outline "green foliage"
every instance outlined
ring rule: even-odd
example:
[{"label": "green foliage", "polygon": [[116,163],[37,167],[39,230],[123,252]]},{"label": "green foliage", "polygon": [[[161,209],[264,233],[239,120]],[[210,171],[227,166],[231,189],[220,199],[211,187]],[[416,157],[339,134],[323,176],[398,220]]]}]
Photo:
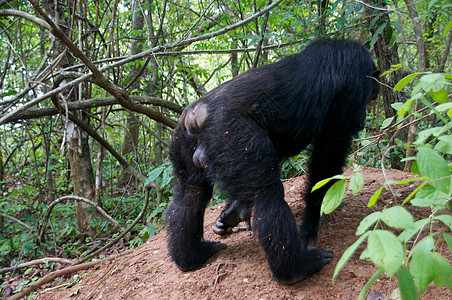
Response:
[{"label": "green foliage", "polygon": [[[445,159],[449,158],[452,143],[451,128],[452,106],[448,99],[451,77],[446,74],[433,74],[424,72],[408,75],[396,85],[395,90],[401,89],[412,83],[419,75],[423,75],[416,83],[411,92],[411,98],[397,106],[399,120],[412,111],[415,101],[421,102],[426,108],[423,114],[416,112],[418,119],[433,114],[439,121],[436,127],[421,130],[414,144],[417,151],[412,171],[421,177],[394,182],[388,182],[374,193],[367,205],[372,206],[376,204],[381,193],[388,185],[415,182],[420,183],[401,204],[371,213],[361,221],[357,229],[358,240],[346,250],[336,266],[332,281],[362,243],[367,242],[367,246],[361,255],[361,259],[370,259],[379,269],[370,280],[360,295],[361,300],[370,285],[384,272],[390,276],[397,276],[401,299],[419,299],[418,292],[422,295],[432,281],[437,286],[444,285],[452,289],[452,266],[436,249],[438,243],[445,242],[452,253],[451,236],[445,231],[452,230],[452,194],[451,181],[452,176],[450,163]],[[329,188],[322,205],[322,213],[329,213],[343,198],[346,179],[342,176],[335,176],[318,183],[314,188],[318,188],[333,180],[339,180]],[[429,218],[414,221],[413,215],[403,206],[409,203],[413,206],[431,208],[431,214]],[[360,178],[355,173],[350,180],[349,188],[355,192],[362,187]],[[433,223],[444,223],[442,231],[434,231]],[[386,228],[391,228],[403,231],[398,236]],[[425,232],[425,228],[430,228],[429,232]]]},{"label": "green foliage", "polygon": [[282,162],[281,167],[281,178],[286,179],[302,175],[305,171],[307,167],[308,160],[309,154],[308,155],[309,150],[303,150],[301,153],[295,156],[288,158]]},{"label": "green foliage", "polygon": [[157,183],[163,188],[167,188],[171,182],[173,178],[173,170],[172,166],[170,162],[166,162],[159,166],[154,169],[148,173],[148,177],[144,185],[149,184],[147,183],[153,182]]}]

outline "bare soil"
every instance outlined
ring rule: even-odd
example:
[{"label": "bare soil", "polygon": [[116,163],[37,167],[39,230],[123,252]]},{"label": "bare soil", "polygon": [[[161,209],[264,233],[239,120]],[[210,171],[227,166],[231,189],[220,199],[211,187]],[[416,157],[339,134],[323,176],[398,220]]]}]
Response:
[{"label": "bare soil", "polygon": [[[229,246],[208,261],[204,267],[194,271],[184,273],[178,270],[167,255],[166,244],[166,231],[162,231],[139,248],[127,252],[110,261],[100,261],[94,268],[80,272],[81,280],[73,285],[68,285],[74,276],[47,285],[40,289],[36,299],[125,299],[129,300],[134,299],[355,299],[367,281],[377,269],[371,262],[358,259],[361,251],[357,252],[341,272],[333,285],[331,281],[335,266],[344,251],[357,239],[355,232],[360,220],[370,213],[381,208],[389,201],[400,201],[413,190],[413,186],[395,186],[394,193],[400,197],[394,200],[392,193],[384,192],[377,207],[367,208],[367,200],[386,181],[381,170],[368,168],[362,171],[366,184],[362,192],[356,195],[348,194],[345,200],[346,204],[328,216],[320,232],[318,243],[319,247],[334,249],[334,260],[318,273],[292,286],[281,285],[273,280],[263,251],[254,237],[252,231],[247,231],[244,223],[240,224],[232,235],[221,240]],[[301,220],[303,203],[300,199],[304,191],[305,177],[300,177],[285,181],[286,198],[297,220]],[[391,295],[397,287],[397,280],[383,275],[371,288],[367,299],[399,299]],[[206,209],[204,238],[209,239],[219,239],[211,229],[222,209],[222,204]],[[438,288],[431,284],[421,299],[452,299],[452,291],[443,286]],[[387,169],[387,179],[399,180],[412,177],[411,174]],[[431,211],[427,209],[410,208],[416,219],[427,217]],[[445,243],[438,245],[439,250],[451,263],[452,257]]]}]

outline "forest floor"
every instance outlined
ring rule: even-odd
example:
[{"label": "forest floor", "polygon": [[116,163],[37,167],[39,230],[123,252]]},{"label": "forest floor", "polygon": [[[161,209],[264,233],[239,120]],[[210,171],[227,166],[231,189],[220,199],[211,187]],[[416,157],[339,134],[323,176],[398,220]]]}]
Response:
[{"label": "forest floor", "polygon": [[[347,194],[344,205],[328,216],[320,232],[318,243],[319,247],[334,249],[334,259],[318,273],[292,286],[281,285],[273,280],[263,251],[254,237],[252,231],[247,231],[245,225],[241,223],[230,236],[221,239],[228,247],[211,258],[203,268],[189,272],[181,273],[167,255],[166,244],[166,231],[162,231],[150,239],[142,246],[119,255],[113,260],[100,261],[95,267],[78,273],[80,281],[69,286],[75,274],[68,278],[43,286],[35,299],[59,300],[64,299],[250,299],[356,299],[364,285],[377,269],[371,262],[359,259],[363,246],[354,255],[333,284],[331,280],[336,264],[345,250],[357,239],[355,232],[360,221],[368,214],[383,207],[385,202],[393,201],[392,194],[384,191],[376,207],[368,208],[367,201],[385,181],[382,171],[378,169],[367,168],[362,171],[365,181],[365,188],[357,195]],[[301,220],[303,203],[300,199],[305,187],[305,176],[284,181],[286,199],[298,221]],[[367,299],[400,299],[393,294],[397,287],[397,280],[384,275],[371,287]],[[211,228],[221,212],[223,203],[206,209],[204,238],[209,239],[219,239],[213,232]],[[444,286],[437,288],[432,283],[421,299],[452,299],[452,291]],[[394,186],[399,203],[413,190],[413,186]],[[411,174],[387,169],[387,178],[394,180],[412,178]],[[416,219],[429,217],[430,209],[409,208]],[[451,263],[452,258],[443,241],[438,246],[439,251]],[[351,174],[349,168],[346,173]]]}]

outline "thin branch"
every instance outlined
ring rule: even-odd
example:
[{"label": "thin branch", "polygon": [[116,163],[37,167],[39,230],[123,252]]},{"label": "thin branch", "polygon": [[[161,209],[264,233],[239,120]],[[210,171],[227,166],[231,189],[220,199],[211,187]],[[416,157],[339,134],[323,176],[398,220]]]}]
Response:
[{"label": "thin branch", "polygon": [[3,16],[14,16],[18,17],[23,18],[38,25],[48,30],[52,30],[51,29],[50,25],[40,18],[22,11],[15,10],[11,9],[0,9],[0,17]]},{"label": "thin branch", "polygon": [[0,125],[9,122],[15,115],[20,113],[31,107],[32,107],[49,98],[65,90],[66,89],[79,84],[85,81],[93,76],[91,72],[78,78],[68,83],[63,86],[58,87],[47,93],[41,96],[29,101],[10,113],[6,114],[0,118]]},{"label": "thin branch", "polygon": [[[79,264],[84,262],[96,256],[113,245],[123,237],[131,230],[132,230],[139,221],[144,215],[147,209],[149,202],[149,191],[151,186],[149,185],[148,185],[144,187],[145,189],[145,196],[144,203],[142,209],[139,214],[133,222],[122,232],[116,237],[104,246],[99,249],[93,253],[90,254],[80,259],[76,264]],[[162,194],[162,190],[158,188],[157,193],[157,197],[156,202],[159,203],[161,199]]]},{"label": "thin branch", "polygon": [[[112,105],[116,105],[121,104],[113,97],[105,97],[103,98],[96,98],[67,103],[67,107],[68,111],[72,111],[99,107]],[[22,112],[18,113],[9,119],[8,122],[13,122],[22,119],[20,120],[32,119],[47,116],[55,115],[59,113],[57,108],[53,107],[44,107],[42,108],[31,108]],[[176,113],[181,114],[184,108],[177,104],[172,102],[166,101],[160,98],[147,96],[130,96],[131,100],[147,105],[164,107]]]},{"label": "thin branch", "polygon": [[0,269],[0,274],[4,274],[5,273],[10,272],[27,267],[35,265],[42,264],[49,262],[61,263],[66,264],[74,264],[75,261],[73,260],[62,258],[45,257],[40,259],[34,260],[24,263],[13,266]]},{"label": "thin branch", "polygon": [[145,58],[145,57],[157,55],[156,51],[157,52],[163,51],[164,54],[167,50],[201,41],[215,37],[224,34],[248,23],[279,5],[283,0],[279,0],[271,5],[266,7],[259,12],[243,20],[214,32],[205,34],[200,36],[188,38],[187,40],[180,41],[173,43],[162,45],[157,46],[150,49],[142,52],[138,54],[126,57],[120,60],[115,63],[108,66],[110,68],[120,66],[136,60]]},{"label": "thin branch", "polygon": [[73,200],[83,202],[91,205],[105,218],[113,224],[113,228],[117,231],[122,231],[124,230],[120,224],[110,216],[97,204],[85,198],[77,196],[71,195],[69,196],[64,196],[59,198],[52,202],[46,210],[40,224],[40,228],[38,232],[38,242],[42,243],[44,241],[43,237],[48,220],[51,212],[56,205],[64,201],[69,200]]},{"label": "thin branch", "polygon": [[417,49],[418,55],[418,71],[425,71],[426,62],[425,51],[425,44],[421,26],[418,14],[415,5],[412,0],[404,0],[405,4],[406,4],[409,16],[412,22],[413,27],[413,31],[415,35]]},{"label": "thin branch", "polygon": [[[264,17],[261,28],[261,34],[260,32],[261,38],[261,40],[259,41],[254,54],[253,63],[253,68],[255,68],[257,67],[261,51],[262,51],[262,47],[264,40],[264,35],[267,25],[269,14],[269,12],[267,12]],[[267,6],[273,1],[271,0],[267,0]]]},{"label": "thin branch", "polygon": [[398,12],[397,10],[385,8],[373,6],[368,3],[365,2],[361,0],[353,0],[356,2],[373,9],[387,12]]},{"label": "thin branch", "polygon": [[[9,219],[19,224],[24,227],[30,231],[34,230],[30,226],[15,218],[6,214],[0,212],[0,216],[4,217],[5,218]],[[1,271],[0,273],[1,275]]]},{"label": "thin branch", "polygon": [[51,282],[57,278],[62,276],[66,276],[79,271],[88,269],[100,263],[100,262],[113,260],[120,256],[133,251],[133,249],[117,254],[116,254],[103,259],[104,260],[97,260],[86,263],[81,264],[72,266],[56,271],[50,273],[41,278],[35,282],[30,286],[25,288],[21,291],[7,299],[9,300],[19,300],[26,296],[35,291],[43,285],[47,283]]}]

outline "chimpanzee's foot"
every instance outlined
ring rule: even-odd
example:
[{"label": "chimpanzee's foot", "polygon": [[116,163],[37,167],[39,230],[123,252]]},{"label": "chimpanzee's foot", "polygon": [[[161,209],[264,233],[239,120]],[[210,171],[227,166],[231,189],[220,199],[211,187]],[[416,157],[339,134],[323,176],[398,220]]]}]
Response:
[{"label": "chimpanzee's foot", "polygon": [[249,230],[251,229],[251,224],[250,220],[251,216],[251,209],[247,203],[241,203],[238,201],[234,201],[227,204],[225,208],[220,215],[220,216],[216,222],[213,226],[213,230],[216,234],[221,235],[226,235],[232,233],[232,229],[239,223],[242,221],[246,221],[246,225]]},{"label": "chimpanzee's foot", "polygon": [[273,277],[280,283],[286,285],[291,285],[303,280],[313,274],[319,271],[328,263],[332,260],[333,254],[332,249],[318,249],[314,250],[310,250],[306,251],[303,255],[307,261],[301,264],[298,268],[293,266],[289,266],[280,270],[283,272],[273,271],[272,269]]},{"label": "chimpanzee's foot", "polygon": [[187,271],[195,269],[202,266],[206,261],[216,253],[221,250],[227,248],[226,244],[220,242],[216,240],[204,240],[199,243],[195,248],[185,252],[184,255],[178,255],[177,259],[173,259],[178,267],[182,271]]}]

